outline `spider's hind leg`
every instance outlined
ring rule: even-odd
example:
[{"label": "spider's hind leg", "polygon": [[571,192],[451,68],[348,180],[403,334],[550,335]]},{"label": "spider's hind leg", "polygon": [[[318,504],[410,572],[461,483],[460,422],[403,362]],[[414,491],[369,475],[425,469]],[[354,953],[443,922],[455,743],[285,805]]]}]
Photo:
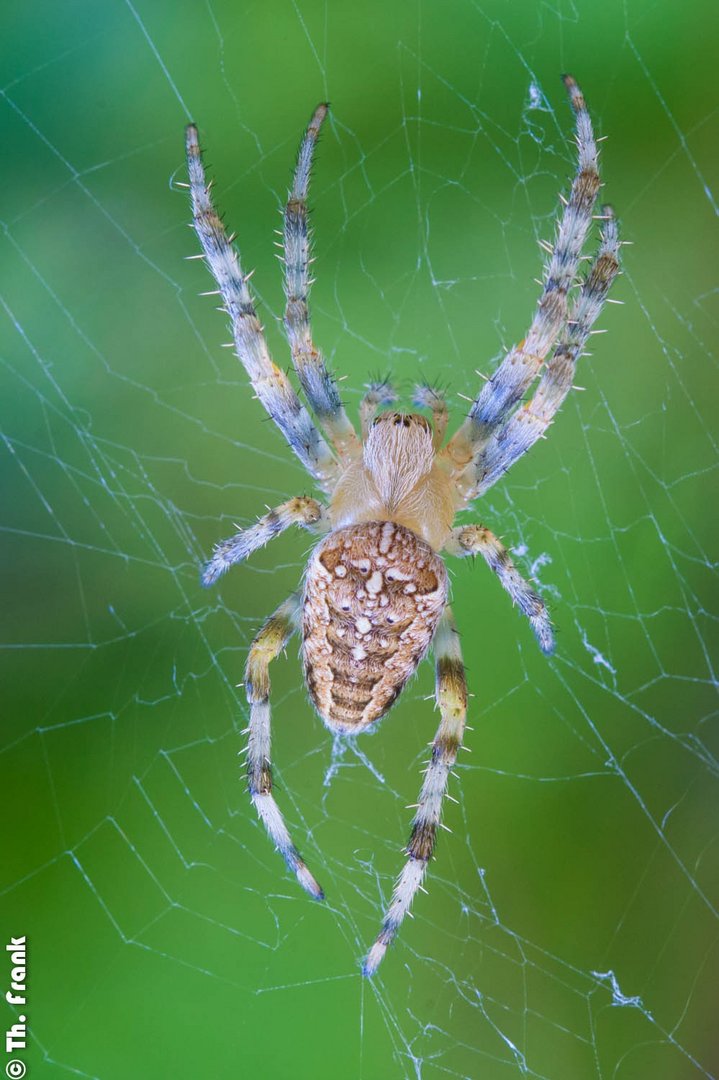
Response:
[{"label": "spider's hind leg", "polygon": [[467,704],[467,689],[458,634],[451,611],[447,606],[438,625],[433,645],[436,665],[436,700],[441,713],[441,720],[432,745],[431,757],[427,766],[407,850],[408,859],[395,886],[391,902],[384,919],[382,928],[363,965],[363,975],[373,976],[410,909],[416,892],[421,889],[427,866],[433,852],[449,775],[454,765],[464,734]]},{"label": "spider's hind leg", "polygon": [[272,773],[270,751],[271,733],[269,665],[281,652],[298,627],[301,602],[298,594],[293,594],[268,619],[253,641],[248,656],[245,675],[245,685],[250,711],[247,769],[249,790],[252,802],[270,837],[303,888],[315,899],[324,900],[324,892],[303,861],[291,838],[282,814],[272,794]]}]

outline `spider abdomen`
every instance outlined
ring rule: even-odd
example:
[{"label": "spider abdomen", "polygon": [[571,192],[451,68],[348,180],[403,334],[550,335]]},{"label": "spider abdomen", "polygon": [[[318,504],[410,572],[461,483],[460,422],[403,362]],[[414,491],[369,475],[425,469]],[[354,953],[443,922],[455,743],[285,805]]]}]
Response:
[{"label": "spider abdomen", "polygon": [[429,545],[404,526],[387,521],[363,523],[335,530],[315,548],[307,569],[303,605],[303,661],[307,686],[314,705],[327,726],[336,731],[355,732],[385,715],[426,653],[447,600],[448,584],[445,566]]}]

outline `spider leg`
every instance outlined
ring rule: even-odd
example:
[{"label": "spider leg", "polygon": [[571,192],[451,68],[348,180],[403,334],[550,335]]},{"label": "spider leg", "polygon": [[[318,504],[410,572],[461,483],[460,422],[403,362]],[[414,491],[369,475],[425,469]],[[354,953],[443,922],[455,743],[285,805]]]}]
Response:
[{"label": "spider leg", "polygon": [[459,467],[474,459],[496,428],[500,426],[537,376],[545,357],[554,344],[567,318],[567,294],[574,282],[580,257],[592,219],[593,209],[599,188],[598,154],[590,118],[583,95],[572,77],[567,74],[563,77],[576,118],[576,136],[578,151],[578,166],[564,212],[558,226],[555,243],[545,270],[543,291],[533,320],[526,336],[517,346],[513,347],[473,402],[468,416],[449,443],[446,452]]},{"label": "spider leg", "polygon": [[284,213],[284,255],[286,306],[284,320],[295,370],[311,407],[340,455],[359,450],[357,436],[341,402],[334,377],[328,370],[323,357],[312,340],[308,302],[308,295],[312,282],[309,277],[310,255],[310,235],[308,224],[307,197],[314,152],[321,126],[328,112],[328,104],[320,104],[313,114],[299,149],[293,182]]},{"label": "spider leg", "polygon": [[224,310],[230,315],[236,353],[248,373],[257,396],[309,473],[327,490],[336,473],[336,463],[328,445],[314,424],[286,375],[271,359],[248,285],[249,275],[243,274],[239,258],[212,203],[209,186],[206,182],[196,126],[192,123],[186,127],[186,151],[194,224],[208,266],[218,285],[224,304]]},{"label": "spider leg", "polygon": [[303,888],[317,900],[325,899],[323,891],[303,861],[291,838],[281,812],[272,794],[272,774],[270,752],[271,736],[269,664],[278,656],[298,627],[301,602],[298,594],[293,594],[268,619],[253,641],[248,656],[245,674],[245,684],[250,713],[247,767],[248,784],[252,802],[270,837]]},{"label": "spider leg", "polygon": [[201,576],[201,585],[208,587],[215,583],[231,566],[248,558],[253,552],[266,545],[270,540],[294,524],[319,534],[329,531],[330,525],[326,507],[316,500],[308,497],[296,497],[276,507],[259,519],[255,525],[239,531],[233,536],[215,545],[212,558],[205,564]]},{"label": "spider leg", "polygon": [[426,770],[407,850],[408,859],[395,886],[391,902],[384,919],[382,928],[363,965],[363,975],[373,976],[410,908],[417,890],[421,888],[426,869],[433,852],[449,775],[462,742],[465,725],[467,702],[467,690],[458,633],[449,607],[446,607],[438,626],[433,643],[436,667],[436,700],[441,713],[441,720],[432,745],[432,753]]},{"label": "spider leg", "polygon": [[433,447],[437,450],[442,444],[447,428],[449,416],[448,407],[444,393],[438,387],[433,387],[428,384],[416,385],[413,394],[413,402],[415,406],[430,409],[432,413],[433,429]]},{"label": "spider leg", "polygon": [[470,525],[453,529],[444,549],[450,554],[463,557],[480,554],[519,609],[529,620],[541,649],[546,655],[552,652],[555,644],[550,619],[544,602],[526,580],[517,571],[506,548],[490,530],[481,525]]},{"label": "spider leg", "polygon": [[381,406],[394,403],[397,399],[397,394],[388,379],[381,381],[372,382],[367,387],[367,391],[361,400],[359,407],[361,426],[362,438],[366,440],[372,422]]},{"label": "spider leg", "polygon": [[472,498],[483,494],[543,435],[572,387],[577,361],[585,346],[593,324],[601,312],[609,289],[619,270],[619,237],[617,223],[611,208],[606,205],[603,209],[604,220],[598,252],[585,279],[560,342],[545,369],[532,399],[516,411],[498,432],[493,435],[476,460],[475,487]]}]

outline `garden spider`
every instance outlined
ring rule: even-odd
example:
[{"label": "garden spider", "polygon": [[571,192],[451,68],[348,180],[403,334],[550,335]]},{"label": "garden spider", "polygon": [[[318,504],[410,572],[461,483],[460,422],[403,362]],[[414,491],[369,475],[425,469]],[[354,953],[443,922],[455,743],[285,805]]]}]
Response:
[{"label": "garden spider", "polygon": [[[582,282],[575,281],[600,184],[596,145],[585,100],[572,76],[563,77],[576,118],[578,166],[545,270],[542,294],[526,337],[511,349],[473,402],[467,417],[443,447],[449,412],[441,393],[424,386],[415,391],[414,406],[431,410],[432,424],[422,415],[378,410],[397,401],[389,381],[371,384],[360,405],[361,439],[347,416],[333,378],[312,339],[308,307],[310,248],[306,201],[314,150],[328,106],[318,105],[302,140],[284,217],[285,325],[297,378],[318,422],[313,420],[284,372],[272,361],[239,258],[212,203],[203,168],[196,126],[186,128],[186,149],[195,229],[232,326],[235,348],[257,396],[328,501],[293,497],[217,546],[201,577],[206,586],[293,524],[323,537],[311,553],[301,590],[282,603],[255,637],[248,654],[245,686],[250,709],[247,769],[251,799],[267,831],[305,891],[318,900],[325,896],[296,849],[271,791],[269,666],[297,630],[301,633],[303,668],[309,696],[324,723],[334,733],[360,733],[384,716],[432,646],[436,665],[436,700],[441,716],[415,812],[404,864],[379,934],[364,962],[363,973],[373,975],[411,906],[432,855],[448,780],[464,735],[467,691],[458,635],[448,602],[448,577],[441,555],[481,555],[529,622],[545,654],[553,650],[553,632],[544,602],[515,569],[504,545],[482,524],[452,527],[455,515],[484,493],[544,434],[571,388],[576,364],[619,268],[618,228],[610,207],[603,207],[599,248]],[[519,404],[536,379],[534,397]]]}]

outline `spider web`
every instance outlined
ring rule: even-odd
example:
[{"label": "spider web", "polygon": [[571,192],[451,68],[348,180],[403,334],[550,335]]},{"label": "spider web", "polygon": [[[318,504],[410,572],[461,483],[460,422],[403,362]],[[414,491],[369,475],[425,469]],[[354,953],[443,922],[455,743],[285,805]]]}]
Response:
[{"label": "spider web", "polygon": [[[0,765],[4,800],[3,933],[29,936],[30,1045],[24,1057],[35,1076],[234,1076],[260,1070],[267,1076],[646,1078],[716,1077],[717,816],[716,701],[716,287],[707,238],[716,221],[717,98],[702,5],[618,3],[514,6],[487,3],[339,6],[303,0],[263,8],[217,1],[93,4],[19,6],[7,27],[0,80],[3,144],[13,148],[3,190],[1,283],[5,693]],[[316,337],[339,372],[352,411],[369,376],[391,372],[405,395],[423,378],[447,385],[455,424],[485,373],[528,325],[560,189],[573,171],[571,117],[556,76],[567,67],[583,84],[603,144],[602,171],[627,239],[624,276],[581,370],[580,384],[550,434],[469,514],[501,535],[554,610],[560,648],[547,662],[490,574],[479,566],[453,565],[454,603],[473,692],[468,743],[427,888],[374,982],[362,981],[358,964],[375,935],[397,871],[427,745],[437,723],[428,664],[375,735],[334,743],[305,701],[295,646],[273,671],[274,758],[279,797],[301,851],[328,893],[326,905],[312,904],[289,879],[246,803],[237,756],[247,715],[239,680],[255,629],[298,583],[308,538],[285,535],[208,593],[198,587],[198,566],[215,541],[310,484],[250,397],[242,370],[223,342],[223,318],[197,292],[211,288],[190,232],[182,172],[181,125],[199,121],[219,199],[256,281],[273,354],[283,363],[281,284],[270,241],[301,129],[317,99],[334,103],[313,186],[318,262],[313,308]]]}]

